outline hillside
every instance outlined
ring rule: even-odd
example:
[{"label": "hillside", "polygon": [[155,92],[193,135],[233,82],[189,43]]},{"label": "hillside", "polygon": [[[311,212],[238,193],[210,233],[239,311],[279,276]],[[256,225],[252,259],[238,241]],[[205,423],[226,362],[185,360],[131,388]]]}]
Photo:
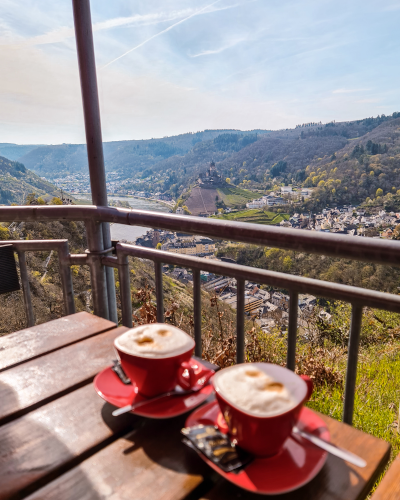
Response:
[{"label": "hillside", "polygon": [[217,211],[216,200],[218,196],[217,190],[212,188],[206,189],[199,187],[194,187],[191,191],[189,198],[187,199],[185,203],[192,215],[198,215],[203,214],[208,215],[212,214]]},{"label": "hillside", "polygon": [[[130,177],[132,173],[144,171],[173,156],[181,157],[187,154],[196,144],[211,140],[223,133],[229,133],[235,135],[241,131],[206,130],[202,132],[182,134],[178,136],[167,137],[158,139],[104,142],[104,152],[106,171],[117,171],[123,179]],[[52,179],[64,175],[83,172],[87,172],[87,164],[86,145],[64,144],[40,146],[21,154],[17,159],[30,169],[42,176]],[[258,131],[262,133],[267,131]]]},{"label": "hillside", "polygon": [[[234,130],[210,130],[157,139],[124,141],[104,143],[106,168],[123,186],[123,192],[139,190],[153,192],[167,193],[177,198],[186,190],[192,187],[211,160],[215,162],[216,168],[223,179],[229,178],[231,185],[241,189],[264,190],[275,189],[284,183],[316,188],[312,198],[304,208],[319,208],[328,204],[361,203],[368,198],[375,199],[379,196],[391,194],[395,195],[400,188],[399,157],[400,144],[399,125],[400,113],[394,113],[390,116],[381,116],[348,122],[316,123],[302,125],[295,128],[275,131],[256,130],[245,132]],[[86,146],[64,144],[56,146],[40,146],[25,153],[17,160],[39,175],[54,179],[77,173],[87,173]],[[246,200],[234,200],[231,192],[227,197],[221,192],[217,194],[227,207],[244,204]],[[2,147],[14,148],[11,153],[16,154],[18,147],[28,148],[32,146],[0,145],[0,152]],[[193,213],[198,209],[199,200],[195,204]]]},{"label": "hillside", "polygon": [[10,204],[12,203],[23,204],[28,194],[34,192],[39,196],[59,196],[59,192],[55,186],[39,177],[34,173],[29,170],[22,164],[0,156],[0,204]]},{"label": "hillside", "polygon": [[384,197],[390,205],[391,198],[400,195],[400,117],[383,123],[364,135],[348,142],[345,146],[330,157],[326,157],[312,161],[305,170],[304,186],[316,188],[313,194],[313,199],[307,204],[310,206],[319,207],[331,204],[358,203]]},{"label": "hillside", "polygon": [[190,191],[189,197],[185,196],[185,203],[192,215],[209,214],[215,213],[220,205],[232,208],[243,207],[250,200],[254,199],[254,193],[250,191],[238,188],[234,186],[226,185],[214,188],[194,186]]},{"label": "hillside", "polygon": [[19,159],[22,156],[39,147],[38,145],[20,145],[9,143],[0,143],[0,155],[14,161]]},{"label": "hillside", "polygon": [[244,222],[260,224],[269,225],[274,225],[278,224],[283,220],[289,220],[289,214],[277,214],[274,212],[270,212],[266,210],[254,209],[245,210],[214,216],[212,217],[225,220],[233,220],[239,222]]}]

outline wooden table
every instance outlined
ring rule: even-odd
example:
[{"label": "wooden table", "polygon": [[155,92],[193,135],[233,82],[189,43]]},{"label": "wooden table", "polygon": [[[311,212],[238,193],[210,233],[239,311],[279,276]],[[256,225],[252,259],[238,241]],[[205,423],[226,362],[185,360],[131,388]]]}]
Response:
[{"label": "wooden table", "polygon": [[[229,484],[208,468],[196,454],[181,443],[180,430],[187,416],[162,421],[145,419],[129,414],[116,418],[111,416],[112,406],[106,403],[95,393],[92,383],[95,374],[111,364],[113,356],[113,340],[127,329],[86,313],[79,313],[0,338],[0,499],[61,500],[110,500],[195,499],[210,500],[259,499],[264,497],[247,493]],[[330,455],[322,470],[312,482],[294,493],[276,497],[280,500],[299,499],[331,499],[352,500],[364,498],[389,459],[390,447],[387,443],[322,415],[329,428],[333,442],[363,456],[368,462],[366,469],[358,469]]]}]

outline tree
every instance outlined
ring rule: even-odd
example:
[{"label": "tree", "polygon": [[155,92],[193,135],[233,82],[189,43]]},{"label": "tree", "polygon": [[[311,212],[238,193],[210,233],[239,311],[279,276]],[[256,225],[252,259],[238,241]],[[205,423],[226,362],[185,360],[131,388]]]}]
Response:
[{"label": "tree", "polygon": [[28,194],[26,198],[26,204],[29,205],[36,200],[36,193],[33,192],[33,193]]},{"label": "tree", "polygon": [[398,225],[394,228],[393,235],[392,239],[396,240],[400,240],[400,224]]},{"label": "tree", "polygon": [[381,196],[383,196],[383,190],[380,188],[378,188],[376,192],[376,197]]},{"label": "tree", "polygon": [[51,204],[54,205],[61,205],[63,204],[61,199],[57,197],[53,197],[51,201]]},{"label": "tree", "polygon": [[162,246],[160,242],[158,244],[157,242],[156,248],[157,250],[161,250]]},{"label": "tree", "polygon": [[226,179],[226,183],[230,184],[231,182],[231,180],[228,176]]},{"label": "tree", "polygon": [[38,204],[40,205],[44,205],[46,204],[45,200],[41,197],[40,196],[37,200]]},{"label": "tree", "polygon": [[0,240],[9,240],[10,238],[10,233],[7,227],[0,226]]},{"label": "tree", "polygon": [[285,256],[283,260],[283,265],[285,269],[286,270],[290,270],[292,268],[293,262],[290,256]]}]

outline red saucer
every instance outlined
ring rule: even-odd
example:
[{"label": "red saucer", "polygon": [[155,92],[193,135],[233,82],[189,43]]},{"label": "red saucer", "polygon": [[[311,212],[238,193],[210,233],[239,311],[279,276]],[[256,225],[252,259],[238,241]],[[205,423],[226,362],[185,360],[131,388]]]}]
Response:
[{"label": "red saucer", "polygon": [[[296,438],[289,437],[286,441],[281,452],[270,458],[256,458],[240,472],[224,472],[200,452],[199,454],[204,461],[224,478],[243,489],[260,494],[272,495],[281,494],[295,490],[312,480],[322,468],[326,460],[328,454],[308,441],[296,436]],[[186,420],[186,427],[202,424],[207,425],[218,425],[221,431],[226,432],[227,428],[217,402],[213,401],[192,412]],[[323,420],[311,410],[305,407],[301,411],[298,423],[299,429],[308,431],[325,440],[330,442],[330,434]]]},{"label": "red saucer", "polygon": [[[164,419],[174,417],[185,413],[191,410],[205,401],[213,391],[213,386],[208,384],[197,392],[180,396],[167,397],[148,404],[133,411],[132,413],[149,418]],[[109,403],[117,407],[122,407],[147,399],[138,393],[135,383],[125,385],[114,372],[110,366],[98,374],[94,380],[94,387],[99,396]],[[196,374],[201,373],[208,376],[214,370],[210,370],[196,360],[192,359],[189,361],[195,369]]]}]

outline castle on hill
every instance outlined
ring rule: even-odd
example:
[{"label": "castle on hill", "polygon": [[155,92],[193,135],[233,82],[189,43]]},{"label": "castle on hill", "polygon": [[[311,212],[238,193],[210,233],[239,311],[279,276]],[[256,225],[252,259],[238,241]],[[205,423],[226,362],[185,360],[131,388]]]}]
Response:
[{"label": "castle on hill", "polygon": [[220,186],[225,184],[220,174],[217,172],[214,161],[211,161],[209,166],[204,173],[199,173],[199,177],[197,182],[200,187],[213,187]]}]

